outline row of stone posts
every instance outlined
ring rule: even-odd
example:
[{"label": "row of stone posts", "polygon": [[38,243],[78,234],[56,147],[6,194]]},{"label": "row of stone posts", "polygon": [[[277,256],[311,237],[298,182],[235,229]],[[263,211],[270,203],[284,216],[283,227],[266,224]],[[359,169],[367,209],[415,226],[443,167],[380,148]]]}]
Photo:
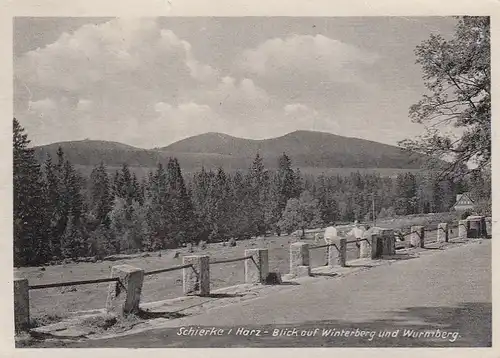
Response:
[{"label": "row of stone posts", "polygon": [[[118,314],[138,313],[144,277],[149,274],[142,269],[128,265],[118,265],[111,268],[111,277],[118,280],[109,284],[106,305],[106,312]],[[210,261],[208,255],[183,256],[183,265],[190,265],[182,268],[183,284],[184,295],[210,296]],[[374,259],[395,254],[395,235],[393,229],[373,228],[373,232],[365,239],[357,240],[357,257]],[[265,284],[269,274],[269,264],[268,249],[249,249],[244,251],[247,258],[244,263],[245,283],[254,284]],[[15,324],[16,331],[25,330],[29,325],[29,287],[28,280],[23,278],[16,278],[14,282]],[[290,244],[290,275],[295,276],[311,276],[311,269],[309,251],[309,244],[304,242],[298,242]],[[474,217],[471,219],[459,221],[459,238],[469,238],[473,235],[481,235],[489,230],[491,236],[491,217],[488,230],[488,219]],[[337,238],[328,249],[328,266],[346,266],[347,248],[347,238]],[[425,231],[423,226],[412,226],[409,246],[424,248]],[[438,227],[437,242],[448,242],[448,224],[442,222]]]},{"label": "row of stone posts", "polygon": [[[375,232],[364,239],[356,241],[357,247],[357,257],[364,258],[376,259],[382,256],[391,255],[395,255],[395,237],[393,229],[389,229],[375,228]],[[296,277],[307,276],[311,276],[310,253],[310,247],[308,243],[302,242],[295,242],[290,245],[290,274]],[[342,267],[346,267],[347,251],[347,238],[339,238],[333,241],[331,245],[327,247],[328,265],[330,267],[338,266]]]},{"label": "row of stone posts", "polygon": [[[144,278],[148,273],[141,268],[125,264],[113,266],[111,270],[111,278],[118,279],[109,284],[107,298],[105,306],[106,312],[118,315],[124,315],[137,313],[139,309]],[[208,255],[183,256],[183,265],[190,265],[182,269],[183,285],[183,291],[185,295],[210,296],[210,263]],[[251,257],[244,260],[245,283],[254,284],[264,284],[269,273],[268,256],[268,249],[247,249],[244,257]],[[14,305],[15,327],[16,332],[24,331],[30,327],[29,296],[29,287],[28,280],[24,278],[14,278]]]},{"label": "row of stone posts", "polygon": [[[425,248],[425,230],[424,226],[412,226],[410,230],[410,237],[409,246],[417,248]],[[449,242],[449,230],[448,223],[439,223],[437,229],[437,242],[441,243],[445,242]]]},{"label": "row of stone posts", "polygon": [[[144,276],[144,270],[127,265],[121,265],[112,267],[112,277],[117,277],[120,281],[111,283],[109,287],[106,309],[109,312],[125,314],[138,312]],[[194,255],[183,257],[183,265],[190,265],[182,269],[183,273],[183,291],[185,295],[210,296],[210,259],[208,255]],[[246,259],[244,263],[245,283],[252,284],[264,284],[269,273],[268,254],[268,249],[249,249],[245,251],[245,257],[251,257]]]}]

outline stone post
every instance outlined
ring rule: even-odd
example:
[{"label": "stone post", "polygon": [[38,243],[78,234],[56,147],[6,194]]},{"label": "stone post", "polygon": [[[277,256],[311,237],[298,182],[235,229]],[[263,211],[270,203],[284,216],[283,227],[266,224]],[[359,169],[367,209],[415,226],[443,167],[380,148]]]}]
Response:
[{"label": "stone post", "polygon": [[111,278],[119,278],[119,281],[110,283],[108,289],[108,294],[106,304],[106,311],[109,313],[115,313],[121,315],[133,314],[139,311],[140,298],[142,290],[144,275],[144,270],[139,268],[124,264],[111,267]]},{"label": "stone post", "polygon": [[466,220],[461,220],[459,221],[458,230],[458,238],[461,239],[467,239],[468,227],[468,221]]},{"label": "stone post", "polygon": [[486,236],[489,238],[493,237],[492,236],[492,218],[490,217],[486,217],[485,220],[485,224]]},{"label": "stone post", "polygon": [[310,276],[311,274],[310,262],[309,253],[309,247],[308,243],[300,242],[295,242],[290,245],[290,274],[294,276]]},{"label": "stone post", "polygon": [[487,229],[487,222],[486,224],[487,217],[483,216],[482,215],[481,222],[481,237],[484,238],[488,238]]},{"label": "stone post", "polygon": [[210,293],[210,280],[209,257],[208,255],[192,255],[192,256],[183,256],[183,265],[189,264],[193,265],[183,269],[183,291],[185,295],[189,295],[208,296]]},{"label": "stone post", "polygon": [[360,258],[366,258],[375,259],[381,256],[382,253],[381,248],[379,243],[380,239],[379,235],[375,233],[371,233],[368,237],[363,239],[360,243]]},{"label": "stone post", "polygon": [[448,242],[449,240],[448,224],[446,223],[440,223],[439,225],[438,223],[437,234],[437,242]]},{"label": "stone post", "polygon": [[411,226],[410,243],[411,246],[414,247],[424,248],[425,244],[425,233],[424,226]]},{"label": "stone post", "polygon": [[251,256],[253,259],[245,259],[245,283],[265,283],[267,277],[269,272],[268,249],[246,249],[245,252],[245,256]]},{"label": "stone post", "polygon": [[333,267],[337,265],[342,267],[346,267],[347,245],[347,238],[339,238],[334,241],[335,246],[329,246],[328,266]]},{"label": "stone post", "polygon": [[371,258],[372,247],[370,237],[366,238],[364,238],[359,242],[360,246],[359,257],[362,258]]},{"label": "stone post", "polygon": [[486,232],[485,227],[485,217],[483,216],[471,216],[466,219],[467,223],[467,238],[482,238],[486,236],[485,233]]},{"label": "stone post", "polygon": [[395,255],[395,244],[396,240],[394,230],[392,229],[381,229],[379,233],[379,234],[382,238],[383,242],[383,255],[389,255],[387,256]]},{"label": "stone post", "polygon": [[30,321],[29,292],[29,288],[28,279],[22,278],[14,278],[14,309],[15,331],[20,332],[27,330],[29,327]]}]

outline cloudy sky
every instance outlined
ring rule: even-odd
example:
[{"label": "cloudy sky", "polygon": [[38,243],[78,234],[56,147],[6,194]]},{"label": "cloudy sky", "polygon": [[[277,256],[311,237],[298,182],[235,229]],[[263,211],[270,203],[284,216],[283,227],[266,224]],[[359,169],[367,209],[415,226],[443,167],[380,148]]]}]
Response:
[{"label": "cloudy sky", "polygon": [[16,18],[14,22],[14,112],[35,145],[67,140],[92,139],[112,140],[146,148],[164,146],[181,139],[206,132],[221,132],[240,137],[258,139],[279,136],[295,130],[317,130],[393,144],[402,139],[422,133],[424,127],[410,122],[407,109],[425,93],[419,66],[415,64],[414,47],[433,33],[451,36],[456,20],[451,18],[352,18],[298,18],[272,17],[216,18],[202,17],[194,18],[164,17],[135,19],[85,18]]}]

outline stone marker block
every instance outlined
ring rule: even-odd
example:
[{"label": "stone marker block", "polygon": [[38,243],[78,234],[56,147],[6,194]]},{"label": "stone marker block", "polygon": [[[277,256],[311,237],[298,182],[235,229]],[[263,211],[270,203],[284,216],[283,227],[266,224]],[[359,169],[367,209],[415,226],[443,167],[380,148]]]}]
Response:
[{"label": "stone marker block", "polygon": [[365,238],[361,241],[360,242],[360,258],[366,258],[375,259],[377,256],[377,241],[378,235],[376,234],[371,234]]},{"label": "stone marker block", "polygon": [[29,284],[27,279],[23,278],[14,278],[14,308],[15,330],[17,332],[21,332],[26,330],[29,328],[30,320],[29,297]]},{"label": "stone marker block", "polygon": [[486,233],[486,224],[485,217],[483,216],[470,216],[466,219],[467,223],[467,238],[483,238],[487,236]]},{"label": "stone marker block", "polygon": [[339,245],[338,240],[334,241],[335,246],[328,246],[327,249],[327,266],[332,267],[336,266],[337,264],[339,253],[338,249]]},{"label": "stone marker block", "polygon": [[425,233],[424,226],[411,226],[410,245],[411,247],[415,247],[424,248],[425,244]]},{"label": "stone marker block", "polygon": [[395,247],[396,239],[394,229],[384,228],[378,227],[374,227],[372,233],[377,235],[379,239],[378,238],[377,245],[377,251],[376,249],[377,256],[375,257],[379,257],[383,255],[395,255]]},{"label": "stone marker block", "polygon": [[309,246],[308,243],[300,242],[295,242],[290,245],[290,274],[294,275],[298,275],[299,271],[302,272],[305,269],[299,269],[300,266],[310,266]]},{"label": "stone marker block", "polygon": [[459,221],[458,232],[458,238],[461,239],[467,239],[468,225],[468,221],[466,220],[461,220]]},{"label": "stone marker block", "polygon": [[330,246],[328,253],[328,266],[331,267],[337,266],[346,267],[347,245],[347,238],[338,238],[332,242],[336,245],[334,246]]},{"label": "stone marker block", "polygon": [[268,249],[246,249],[245,252],[245,256],[252,256],[253,260],[249,259],[245,260],[245,283],[265,283],[269,272]]},{"label": "stone marker block", "polygon": [[376,254],[376,258],[380,258],[383,254],[384,248],[384,243],[381,236],[378,234],[376,234],[376,246],[375,250]]},{"label": "stone marker block", "polygon": [[437,242],[447,242],[449,241],[449,237],[448,224],[446,223],[440,223],[439,225],[438,223],[437,236]]},{"label": "stone marker block", "polygon": [[208,255],[195,255],[191,256],[183,256],[183,265],[190,264],[193,266],[189,267],[183,269],[183,291],[185,295],[189,295],[208,296],[210,293],[210,280],[209,257]]},{"label": "stone marker block", "polygon": [[144,270],[128,265],[118,265],[111,268],[111,278],[119,278],[119,281],[110,283],[108,289],[108,294],[106,304],[106,311],[113,314],[124,315],[138,313],[144,277]]},{"label": "stone marker block", "polygon": [[379,232],[380,237],[382,238],[383,244],[383,250],[382,255],[389,255],[387,256],[395,255],[395,244],[396,240],[394,230],[392,229],[381,229]]},{"label": "stone marker block", "polygon": [[486,235],[489,239],[490,238],[492,237],[492,218],[490,217],[486,217],[485,219],[485,223]]},{"label": "stone marker block", "polygon": [[372,259],[376,259],[381,257],[382,255],[383,249],[382,240],[378,233],[371,233],[367,238],[369,244],[367,243],[369,246],[369,257]]}]

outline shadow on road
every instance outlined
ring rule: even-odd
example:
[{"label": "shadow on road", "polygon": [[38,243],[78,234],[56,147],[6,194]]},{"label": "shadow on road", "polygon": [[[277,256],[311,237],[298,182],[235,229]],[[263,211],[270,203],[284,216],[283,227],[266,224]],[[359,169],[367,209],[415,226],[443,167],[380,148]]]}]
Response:
[{"label": "shadow on road", "polygon": [[225,298],[238,297],[242,297],[245,295],[241,294],[237,294],[223,293],[212,293],[210,294],[202,297],[215,298]]},{"label": "shadow on road", "polygon": [[387,255],[382,257],[381,259],[384,260],[408,260],[418,258],[418,256],[411,254],[402,254],[404,253],[398,254],[398,253],[394,255]]},{"label": "shadow on road", "polygon": [[186,316],[188,315],[179,312],[161,311],[153,311],[145,310],[141,309],[137,315],[139,318],[144,319],[148,319],[165,318],[172,319],[181,318]]},{"label": "shadow on road", "polygon": [[[252,326],[236,325],[232,327],[218,327],[215,321],[213,326],[192,328],[223,329],[222,335],[179,335],[179,329],[175,328],[154,330],[132,335],[110,339],[70,343],[64,345],[45,342],[42,347],[64,346],[69,348],[110,347],[137,348],[186,347],[198,348],[205,347],[492,347],[492,303],[464,303],[457,307],[410,307],[406,309],[386,313],[387,319],[370,320],[358,322],[331,320],[308,322],[301,324]],[[256,330],[250,335],[252,329]]]},{"label": "shadow on road", "polygon": [[370,268],[374,267],[373,265],[361,264],[346,264],[345,268],[346,267],[350,267],[352,268],[361,267],[366,268]]},{"label": "shadow on road", "polygon": [[311,277],[336,277],[339,275],[336,273],[325,273],[317,272],[315,273],[311,273]]}]

